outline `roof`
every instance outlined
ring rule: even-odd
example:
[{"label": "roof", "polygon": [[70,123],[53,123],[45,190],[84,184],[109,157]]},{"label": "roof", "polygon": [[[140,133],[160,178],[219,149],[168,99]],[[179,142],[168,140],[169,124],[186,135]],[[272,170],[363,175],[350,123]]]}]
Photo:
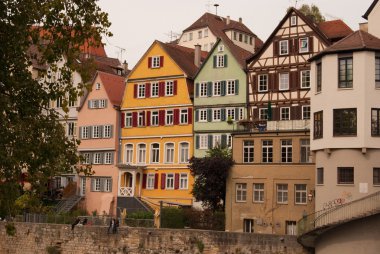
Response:
[{"label": "roof", "polygon": [[370,7],[369,8],[366,12],[362,17],[367,20],[368,20],[368,17],[378,2],[378,0],[374,0]]},{"label": "roof", "polygon": [[327,21],[321,22],[318,24],[318,28],[323,32],[330,41],[336,41],[341,39],[353,33],[353,31],[346,23],[341,20],[333,20],[331,21]]},{"label": "roof", "polygon": [[98,71],[97,74],[101,80],[104,87],[110,100],[113,105],[120,106],[123,97],[125,86],[125,77],[113,74],[106,73],[104,72]]},{"label": "roof", "polygon": [[380,39],[364,31],[358,30],[350,35],[331,46],[327,48],[318,54],[309,59],[309,61],[313,61],[320,58],[325,55],[330,54],[347,52],[360,51],[366,50],[369,51],[380,51]]}]

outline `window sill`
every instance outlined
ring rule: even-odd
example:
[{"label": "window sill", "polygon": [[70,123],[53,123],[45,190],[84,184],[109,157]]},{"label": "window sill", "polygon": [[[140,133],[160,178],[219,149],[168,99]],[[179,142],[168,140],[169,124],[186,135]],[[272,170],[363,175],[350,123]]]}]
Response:
[{"label": "window sill", "polygon": [[277,202],[278,205],[288,205],[288,203],[281,203]]},{"label": "window sill", "polygon": [[351,87],[338,87],[338,90],[352,90],[355,88]]},{"label": "window sill", "polygon": [[246,201],[235,201],[235,203],[243,203],[243,204],[248,202]]},{"label": "window sill", "polygon": [[355,186],[355,184],[353,183],[338,183],[337,186]]},{"label": "window sill", "polygon": [[344,137],[357,137],[357,134],[351,134],[353,135],[349,134],[341,135],[333,134],[334,139],[335,138]]},{"label": "window sill", "polygon": [[380,187],[380,183],[378,184],[373,184],[373,187]]},{"label": "window sill", "polygon": [[295,203],[296,206],[307,206],[307,203]]}]

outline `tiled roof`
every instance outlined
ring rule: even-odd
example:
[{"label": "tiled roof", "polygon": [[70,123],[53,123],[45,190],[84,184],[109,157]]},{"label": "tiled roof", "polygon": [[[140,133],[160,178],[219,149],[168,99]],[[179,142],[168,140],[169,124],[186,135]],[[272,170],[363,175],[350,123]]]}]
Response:
[{"label": "tiled roof", "polygon": [[105,89],[108,95],[109,99],[113,105],[120,106],[123,97],[125,86],[125,77],[113,74],[106,73],[104,72],[98,71],[97,73],[100,78]]},{"label": "tiled roof", "polygon": [[380,39],[364,31],[358,30],[350,35],[324,50],[310,59],[310,61],[317,59],[327,54],[331,54],[343,52],[348,52],[365,50],[372,51],[380,51]]},{"label": "tiled roof", "polygon": [[322,22],[318,24],[318,28],[325,34],[328,39],[332,41],[336,41],[345,37],[351,34],[353,31],[346,23],[341,20],[331,20],[333,21],[328,21]]},{"label": "tiled roof", "polygon": [[222,39],[223,43],[228,47],[231,53],[235,58],[237,62],[241,65],[242,69],[245,69],[246,67],[246,60],[252,56],[253,54],[250,52],[236,45],[232,42],[229,40]]},{"label": "tiled roof", "polygon": [[372,11],[378,2],[378,0],[374,0],[370,7],[369,8],[366,12],[362,17],[368,20],[368,17],[369,15]]}]

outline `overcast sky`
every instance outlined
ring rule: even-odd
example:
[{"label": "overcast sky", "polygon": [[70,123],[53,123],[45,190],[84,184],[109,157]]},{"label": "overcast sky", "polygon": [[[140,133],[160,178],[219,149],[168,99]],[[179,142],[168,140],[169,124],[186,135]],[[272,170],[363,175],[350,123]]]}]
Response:
[{"label": "overcast sky", "polygon": [[[116,57],[123,61],[126,60],[129,64],[131,70],[155,39],[165,42],[170,41],[170,33],[179,34],[206,12],[215,13],[214,3],[219,5],[217,14],[224,17],[228,15],[234,20],[238,20],[241,16],[244,24],[249,28],[265,42],[268,37],[286,13],[286,9],[290,6],[295,6],[297,0],[99,0],[99,4],[103,11],[109,13],[109,19],[112,24],[110,29],[113,34],[113,37],[105,39],[107,54],[111,57]],[[305,4],[314,4],[318,6],[325,17],[329,20],[339,18],[343,20],[354,30],[358,30],[358,24],[366,21],[361,17],[366,11],[374,0],[298,0],[298,6]]]}]

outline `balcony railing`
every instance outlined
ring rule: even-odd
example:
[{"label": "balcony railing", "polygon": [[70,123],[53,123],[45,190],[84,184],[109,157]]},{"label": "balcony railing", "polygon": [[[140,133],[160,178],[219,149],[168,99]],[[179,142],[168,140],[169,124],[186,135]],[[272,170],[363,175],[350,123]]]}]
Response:
[{"label": "balcony railing", "polygon": [[259,120],[255,121],[240,121],[237,125],[235,129],[235,131],[240,132],[255,132],[276,131],[287,131],[302,130],[306,130],[306,131],[310,130],[310,120],[290,120],[272,121]]},{"label": "balcony railing", "polygon": [[133,188],[131,187],[120,187],[119,190],[119,196],[126,197],[133,197]]},{"label": "balcony railing", "polygon": [[347,222],[351,220],[361,218],[378,213],[380,212],[380,192],[376,192],[365,197],[330,209],[326,210],[319,211],[309,215],[298,221],[298,235],[301,237],[309,232],[319,229],[325,228],[334,225]]}]

